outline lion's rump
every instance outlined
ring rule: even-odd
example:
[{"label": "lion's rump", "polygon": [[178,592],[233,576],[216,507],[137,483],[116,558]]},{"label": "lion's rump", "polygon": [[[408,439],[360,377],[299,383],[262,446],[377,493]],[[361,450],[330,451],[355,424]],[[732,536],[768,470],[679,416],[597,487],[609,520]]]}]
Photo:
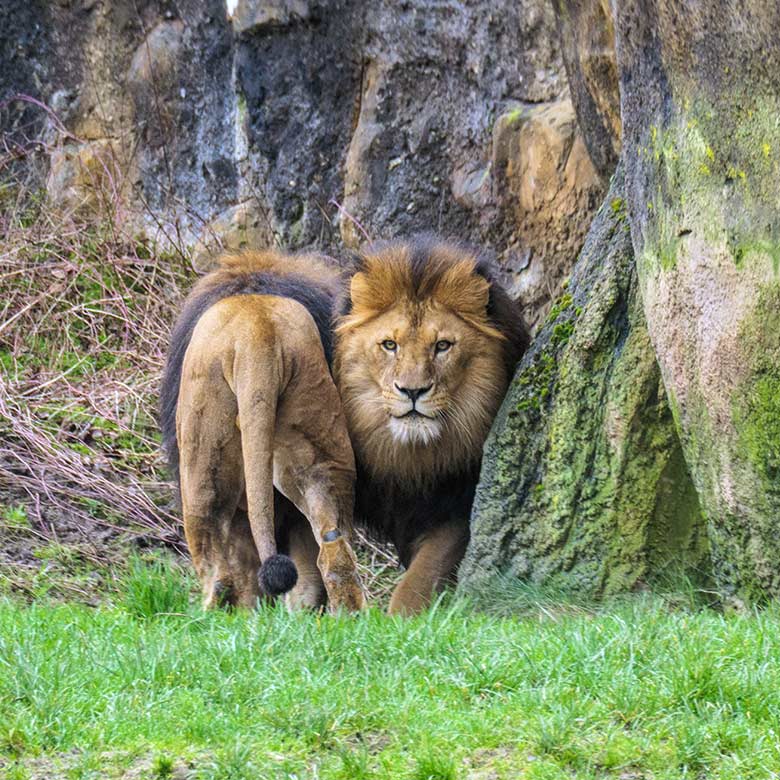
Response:
[{"label": "lion's rump", "polygon": [[206,311],[220,300],[237,295],[272,295],[292,299],[304,306],[313,317],[329,366],[332,359],[333,343],[331,327],[332,310],[338,289],[336,273],[327,271],[317,257],[300,256],[290,269],[289,258],[269,252],[224,257],[218,270],[201,280],[188,297],[172,332],[168,357],[162,380],[160,396],[160,424],[163,448],[172,476],[178,482],[179,455],[176,434],[176,411],[178,402],[183,361],[197,323]]}]

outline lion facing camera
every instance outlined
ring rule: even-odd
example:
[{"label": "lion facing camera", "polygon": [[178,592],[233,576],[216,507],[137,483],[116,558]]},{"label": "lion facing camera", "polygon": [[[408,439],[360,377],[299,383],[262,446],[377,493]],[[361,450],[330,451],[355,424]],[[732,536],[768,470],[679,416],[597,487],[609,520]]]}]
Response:
[{"label": "lion facing camera", "polygon": [[469,515],[478,478],[484,441],[505,394],[515,366],[529,342],[520,311],[475,253],[432,238],[378,245],[364,252],[343,303],[336,333],[334,373],[344,407],[358,468],[356,519],[395,544],[406,572],[392,595],[389,611],[410,614],[425,608],[438,588],[455,574],[469,538]]},{"label": "lion facing camera", "polygon": [[320,607],[327,601],[331,608],[361,609],[365,601],[348,538],[353,516],[355,465],[340,400],[329,370],[332,306],[339,289],[339,275],[316,255],[289,255],[268,251],[222,256],[218,268],[195,284],[174,329],[161,392],[161,424],[164,448],[179,484],[185,535],[202,588],[205,606],[254,606],[258,597],[284,595],[290,606]]}]

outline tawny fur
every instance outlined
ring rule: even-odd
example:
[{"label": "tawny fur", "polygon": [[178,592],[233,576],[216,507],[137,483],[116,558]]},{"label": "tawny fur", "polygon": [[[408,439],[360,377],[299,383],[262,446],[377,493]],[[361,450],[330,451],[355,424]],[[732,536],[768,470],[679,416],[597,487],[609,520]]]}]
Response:
[{"label": "tawny fur", "polygon": [[[360,268],[351,279],[348,297],[336,330],[334,370],[358,464],[358,518],[394,541],[408,570],[392,598],[391,611],[409,613],[423,609],[442,582],[454,575],[468,540],[468,516],[486,436],[507,389],[513,368],[528,343],[520,312],[473,253],[435,240],[390,244],[364,254]],[[404,389],[425,390],[413,403]]]},{"label": "tawny fur", "polygon": [[[331,608],[361,609],[364,600],[348,538],[353,512],[355,465],[343,414],[323,348],[323,326],[318,329],[311,312],[319,316],[317,295],[329,302],[338,287],[338,275],[315,257],[265,252],[222,257],[219,268],[202,279],[193,289],[176,330],[162,394],[164,442],[179,476],[185,533],[208,607],[225,603],[252,606],[261,595],[257,570],[267,561],[277,561],[279,539],[298,568],[298,582],[286,597],[291,605],[320,606],[326,592]],[[171,408],[175,410],[175,432],[172,425]]]}]

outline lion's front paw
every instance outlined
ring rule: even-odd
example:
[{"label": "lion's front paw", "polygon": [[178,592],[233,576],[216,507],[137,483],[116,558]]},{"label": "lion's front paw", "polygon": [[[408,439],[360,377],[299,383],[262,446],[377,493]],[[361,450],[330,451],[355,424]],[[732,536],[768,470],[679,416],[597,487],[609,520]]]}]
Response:
[{"label": "lion's front paw", "polygon": [[365,608],[366,604],[364,593],[357,574],[344,578],[332,572],[324,577],[325,586],[328,594],[329,609],[333,612],[341,610],[356,612]]}]

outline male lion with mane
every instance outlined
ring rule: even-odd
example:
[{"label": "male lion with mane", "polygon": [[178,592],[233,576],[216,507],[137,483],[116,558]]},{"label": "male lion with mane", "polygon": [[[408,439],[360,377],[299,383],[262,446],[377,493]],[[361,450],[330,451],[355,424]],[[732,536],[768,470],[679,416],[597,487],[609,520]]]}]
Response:
[{"label": "male lion with mane", "polygon": [[490,273],[489,266],[470,251],[428,237],[423,239],[379,245],[364,253],[343,300],[336,330],[334,373],[344,407],[358,469],[356,516],[358,521],[394,542],[406,571],[391,598],[390,612],[414,614],[428,605],[435,591],[454,575],[469,539],[469,516],[479,472],[483,445],[517,363],[529,341],[520,311]]},{"label": "male lion with mane", "polygon": [[164,448],[179,483],[185,535],[202,586],[205,606],[236,605],[252,607],[260,596],[274,597],[285,592],[290,606],[321,607],[327,597],[331,607],[362,608],[365,599],[356,573],[356,560],[344,534],[350,532],[354,501],[355,463],[338,394],[329,371],[332,302],[339,289],[340,275],[314,255],[289,255],[268,251],[222,256],[217,269],[200,280],[192,290],[172,334],[171,345],[161,391],[161,424]]}]

